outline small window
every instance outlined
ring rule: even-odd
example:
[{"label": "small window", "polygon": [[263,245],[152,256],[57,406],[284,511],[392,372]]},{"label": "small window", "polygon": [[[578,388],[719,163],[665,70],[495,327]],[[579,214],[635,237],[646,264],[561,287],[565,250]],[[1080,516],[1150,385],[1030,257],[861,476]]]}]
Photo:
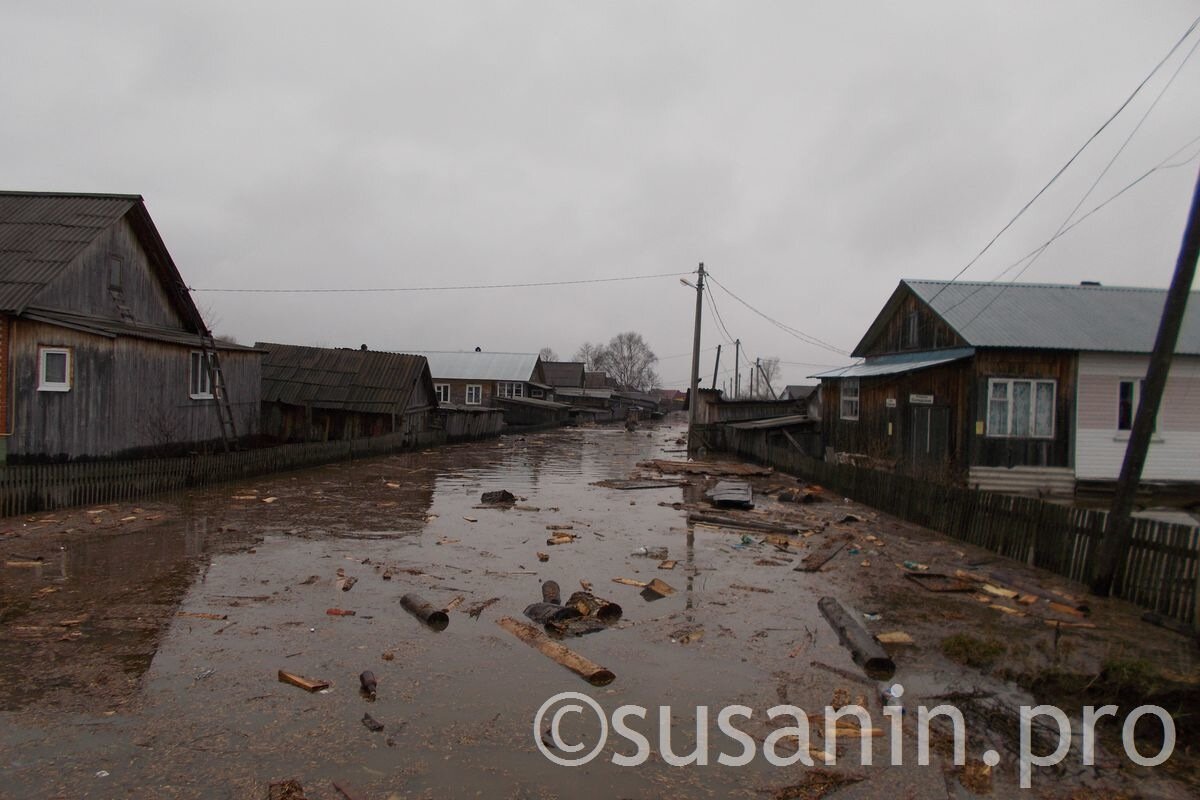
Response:
[{"label": "small window", "polygon": [[212,398],[211,376],[205,358],[205,353],[198,351],[193,351],[190,355],[189,384],[189,397],[198,400]]},{"label": "small window", "polygon": [[497,382],[496,387],[496,395],[500,397],[510,398],[515,397],[524,397],[524,384],[517,382]]},{"label": "small window", "polygon": [[450,384],[440,383],[434,385],[437,398],[439,403],[450,403]]},{"label": "small window", "polygon": [[544,390],[535,388],[531,390],[531,397],[540,399],[544,397]]},{"label": "small window", "polygon": [[992,437],[1019,438],[1054,438],[1054,426],[1056,381],[1047,380],[990,379],[988,391],[987,424],[987,436]]},{"label": "small window", "polygon": [[468,384],[466,387],[466,404],[471,405],[477,405],[481,404],[482,394],[482,386],[478,384]]},{"label": "small window", "polygon": [[[1141,397],[1144,392],[1145,381],[1141,379],[1126,379],[1120,381],[1118,396],[1118,419],[1117,430],[1122,431],[1131,431],[1140,403]],[[1157,420],[1155,419],[1151,429],[1157,431]]]},{"label": "small window", "polygon": [[119,290],[122,288],[122,282],[123,260],[118,256],[114,255],[110,255],[109,260],[109,288]]},{"label": "small window", "polygon": [[903,341],[903,347],[907,349],[913,348],[917,348],[919,344],[919,313],[915,310],[908,313],[906,317],[905,322]]},{"label": "small window", "polygon": [[858,420],[860,405],[859,400],[860,386],[858,378],[846,378],[841,381],[841,418],[848,420]]},{"label": "small window", "polygon": [[68,392],[71,388],[71,350],[67,348],[41,347],[39,351],[39,373],[38,390],[50,392]]}]

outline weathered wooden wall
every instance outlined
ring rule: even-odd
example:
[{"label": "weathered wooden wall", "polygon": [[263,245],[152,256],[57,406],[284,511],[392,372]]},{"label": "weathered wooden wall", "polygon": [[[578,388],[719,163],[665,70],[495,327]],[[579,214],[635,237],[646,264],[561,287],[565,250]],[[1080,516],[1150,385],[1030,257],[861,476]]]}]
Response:
[{"label": "weathered wooden wall", "polygon": [[[975,416],[972,424],[983,421],[985,434],[972,436],[969,457],[969,465],[1007,467],[1024,466],[1074,467],[1074,453],[1076,354],[1072,352],[1041,350],[982,350],[976,352],[973,360],[975,373],[973,387]],[[1056,380],[1054,439],[990,437],[986,435],[988,378],[1051,379]]]},{"label": "weathered wooden wall", "polygon": [[[920,350],[966,346],[965,342],[939,317],[932,313],[928,306],[909,291],[893,315],[886,321],[883,329],[874,340],[868,343],[862,355],[869,356]],[[916,338],[909,336],[909,318],[914,312],[917,316]]]},{"label": "weathered wooden wall", "polygon": [[[9,457],[61,459],[108,457],[135,450],[220,440],[221,432],[214,400],[193,400],[189,396],[190,347],[128,337],[110,338],[25,320],[14,320],[11,327],[10,348],[12,427],[8,450]],[[252,352],[223,351],[221,361],[239,436],[255,435],[259,431],[260,355]],[[71,390],[64,392],[38,392],[38,346],[58,346],[71,348]]]}]

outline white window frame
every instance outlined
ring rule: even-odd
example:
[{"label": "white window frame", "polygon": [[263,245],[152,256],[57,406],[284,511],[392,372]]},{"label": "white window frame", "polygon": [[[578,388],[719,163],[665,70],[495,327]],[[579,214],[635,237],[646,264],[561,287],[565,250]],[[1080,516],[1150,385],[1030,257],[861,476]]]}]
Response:
[{"label": "white window frame", "polygon": [[[205,353],[201,351],[191,351],[189,357],[188,388],[189,398],[195,400],[206,400],[213,399],[211,380],[211,373],[204,361]],[[208,358],[211,360],[211,353]]]},{"label": "white window frame", "polygon": [[842,378],[840,388],[840,418],[844,420],[858,420],[860,413],[860,393],[861,387],[859,378]]},{"label": "white window frame", "polygon": [[[1116,429],[1119,434],[1126,435],[1130,434],[1137,416],[1145,386],[1145,378],[1121,378],[1118,383],[1117,408],[1117,422]],[[1132,384],[1130,424],[1128,428],[1122,428],[1120,424],[1120,407],[1121,387],[1125,384]],[[1153,433],[1158,433],[1158,422],[1157,417],[1153,422],[1151,429]]]},{"label": "white window frame", "polygon": [[451,388],[448,383],[435,383],[434,386],[436,395],[439,403],[450,403]]},{"label": "white window frame", "polygon": [[495,390],[498,397],[511,398],[515,397],[518,398],[524,397],[524,384],[520,382],[497,382]]},{"label": "white window frame", "polygon": [[[482,402],[482,384],[467,384],[465,392],[465,403],[468,405],[480,405]],[[474,400],[471,399],[474,395]]]},{"label": "white window frame", "polygon": [[[1009,438],[1050,440],[1055,439],[1057,407],[1057,381],[1053,379],[1027,378],[989,378],[984,407],[986,434],[987,438]],[[1029,424],[1027,436],[1018,436],[1013,434],[1013,386],[1018,383],[1030,383]],[[1039,385],[1049,385],[1051,389],[1051,412],[1049,433],[1036,433],[1037,412],[1037,389]],[[1004,431],[994,431],[992,425],[991,406],[993,402],[994,386],[1005,385],[1006,422]]]},{"label": "white window frame", "polygon": [[[38,353],[38,391],[51,392],[69,392],[72,386],[73,366],[73,360],[71,348],[65,347],[39,346]],[[47,359],[48,355],[63,355],[65,359],[64,381],[51,381],[47,379]]]}]

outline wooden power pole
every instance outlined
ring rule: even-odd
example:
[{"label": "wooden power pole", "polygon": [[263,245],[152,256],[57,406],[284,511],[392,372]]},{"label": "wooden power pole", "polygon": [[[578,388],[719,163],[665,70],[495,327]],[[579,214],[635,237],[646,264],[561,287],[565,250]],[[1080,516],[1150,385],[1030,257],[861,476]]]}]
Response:
[{"label": "wooden power pole", "polygon": [[1120,578],[1132,537],[1133,522],[1131,516],[1133,506],[1181,326],[1200,251],[1200,174],[1198,177],[1173,278],[1168,292],[1149,365],[1108,518],[1107,530],[1098,544],[1091,572],[1091,588],[1094,594],[1107,596]]},{"label": "wooden power pole", "polygon": [[702,261],[698,269],[698,279],[696,285],[696,297],[693,350],[690,376],[688,428],[688,445],[689,455],[697,446],[694,430],[696,423],[698,403],[700,346],[701,342],[701,322],[705,271]]}]

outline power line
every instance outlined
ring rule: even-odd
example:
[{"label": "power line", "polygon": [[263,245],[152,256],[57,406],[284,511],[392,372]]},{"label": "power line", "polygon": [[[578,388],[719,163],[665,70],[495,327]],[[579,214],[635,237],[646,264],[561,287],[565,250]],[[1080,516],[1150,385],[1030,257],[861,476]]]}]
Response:
[{"label": "power line", "polygon": [[733,298],[753,312],[789,334],[809,344],[826,349],[841,355],[848,355],[848,352],[813,336],[783,323],[762,312],[735,294],[714,277],[709,272],[709,280],[718,286]]},{"label": "power line", "polygon": [[576,285],[631,281],[684,276],[692,274],[691,272],[674,272],[657,274],[587,279],[495,284],[412,287],[340,288],[310,288],[306,289],[284,288],[211,288],[189,289],[194,292],[250,293],[265,294],[368,293],[405,292],[450,291],[505,289]]},{"label": "power line", "polygon": [[956,281],[982,257],[992,246],[1057,180],[1074,162],[1083,152],[1116,118],[1129,104],[1165,63],[1200,24],[1200,17],[1197,17],[1174,45],[1109,118],[1099,127],[1052,177],[988,242],[953,278],[939,289],[930,300],[930,305],[947,288]]},{"label": "power line", "polygon": [[724,335],[726,343],[730,344],[734,344],[734,338],[729,332],[724,322],[716,305],[715,299],[711,291],[706,294],[711,309]]}]

